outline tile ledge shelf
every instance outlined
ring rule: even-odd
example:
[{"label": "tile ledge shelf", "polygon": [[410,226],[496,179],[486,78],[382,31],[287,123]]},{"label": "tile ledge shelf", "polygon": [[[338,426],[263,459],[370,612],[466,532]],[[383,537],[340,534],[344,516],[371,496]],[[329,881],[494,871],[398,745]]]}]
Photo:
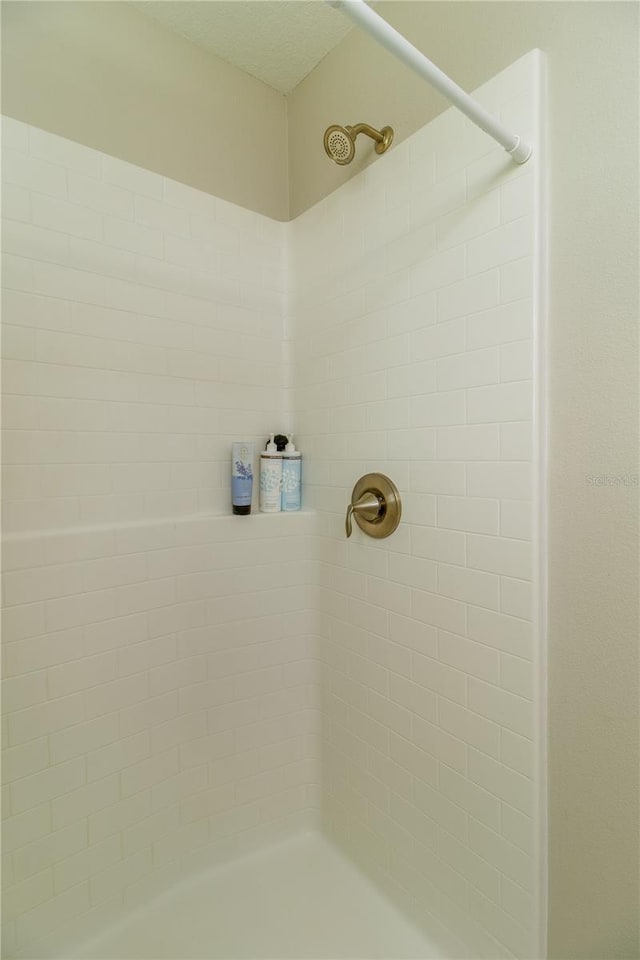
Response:
[{"label": "tile ledge shelf", "polygon": [[237,522],[239,530],[241,526],[253,527],[257,524],[265,525],[276,522],[291,523],[295,517],[308,519],[318,517],[317,511],[310,508],[303,508],[296,511],[283,511],[276,513],[263,513],[258,511],[244,516],[227,513],[213,513],[191,514],[162,518],[147,518],[139,520],[105,522],[107,523],[81,525],[72,527],[19,531],[3,534],[0,542],[4,545],[29,541],[78,536],[94,535],[132,531],[136,530],[189,525],[193,527],[202,524],[225,524],[230,527]]}]

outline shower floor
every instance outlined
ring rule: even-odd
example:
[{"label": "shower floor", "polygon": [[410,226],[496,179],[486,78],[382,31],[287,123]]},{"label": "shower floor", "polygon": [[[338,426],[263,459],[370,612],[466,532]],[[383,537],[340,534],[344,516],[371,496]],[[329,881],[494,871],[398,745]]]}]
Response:
[{"label": "shower floor", "polygon": [[317,834],[302,834],[181,883],[76,950],[74,957],[138,960],[144,958],[195,958],[211,960],[218,958],[346,958],[421,958],[427,960],[443,957],[443,953],[386,900],[370,882],[330,844]]}]

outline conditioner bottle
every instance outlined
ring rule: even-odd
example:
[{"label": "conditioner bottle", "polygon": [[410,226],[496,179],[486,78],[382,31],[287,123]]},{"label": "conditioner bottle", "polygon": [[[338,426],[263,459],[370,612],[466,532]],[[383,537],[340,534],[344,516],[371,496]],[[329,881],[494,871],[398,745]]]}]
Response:
[{"label": "conditioner bottle", "polygon": [[301,453],[295,447],[293,440],[293,435],[290,435],[288,442],[282,455],[283,459],[282,472],[282,511],[287,512],[300,510],[301,506]]}]

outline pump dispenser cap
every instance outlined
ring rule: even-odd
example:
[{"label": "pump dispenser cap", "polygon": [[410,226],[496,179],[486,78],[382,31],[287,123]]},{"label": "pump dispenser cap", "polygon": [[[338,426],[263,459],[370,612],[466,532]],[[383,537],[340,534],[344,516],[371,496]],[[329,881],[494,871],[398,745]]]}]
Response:
[{"label": "pump dispenser cap", "polygon": [[285,452],[289,453],[293,453],[297,452],[295,446],[293,442],[293,435],[290,433],[288,441],[285,448]]},{"label": "pump dispenser cap", "polygon": [[274,439],[274,433],[270,434],[270,439],[266,446],[266,453],[277,453],[277,446]]}]

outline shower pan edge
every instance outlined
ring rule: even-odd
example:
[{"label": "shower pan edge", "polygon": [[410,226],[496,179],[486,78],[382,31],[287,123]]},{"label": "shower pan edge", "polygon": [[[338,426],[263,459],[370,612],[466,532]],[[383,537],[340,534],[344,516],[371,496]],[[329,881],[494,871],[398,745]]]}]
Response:
[{"label": "shower pan edge", "polygon": [[[444,952],[440,943],[426,938],[423,930],[380,891],[377,885],[316,826],[309,824],[246,850],[238,856],[183,877],[156,896],[137,905],[128,917],[112,924],[64,954],[70,960],[137,960],[154,957],[158,960],[219,960],[223,958],[312,960],[321,956],[327,960],[396,960],[400,955],[407,960],[452,960],[465,954],[457,952]],[[215,945],[210,938],[199,948],[196,943],[198,923],[188,916],[188,910],[199,911],[203,929],[219,909],[219,939]],[[259,916],[262,923],[258,950],[251,925],[242,922],[250,916]],[[175,943],[173,953],[158,944]],[[165,932],[161,927],[164,916],[169,918]],[[204,896],[211,909],[198,904]],[[145,948],[145,930],[152,934]]]}]

